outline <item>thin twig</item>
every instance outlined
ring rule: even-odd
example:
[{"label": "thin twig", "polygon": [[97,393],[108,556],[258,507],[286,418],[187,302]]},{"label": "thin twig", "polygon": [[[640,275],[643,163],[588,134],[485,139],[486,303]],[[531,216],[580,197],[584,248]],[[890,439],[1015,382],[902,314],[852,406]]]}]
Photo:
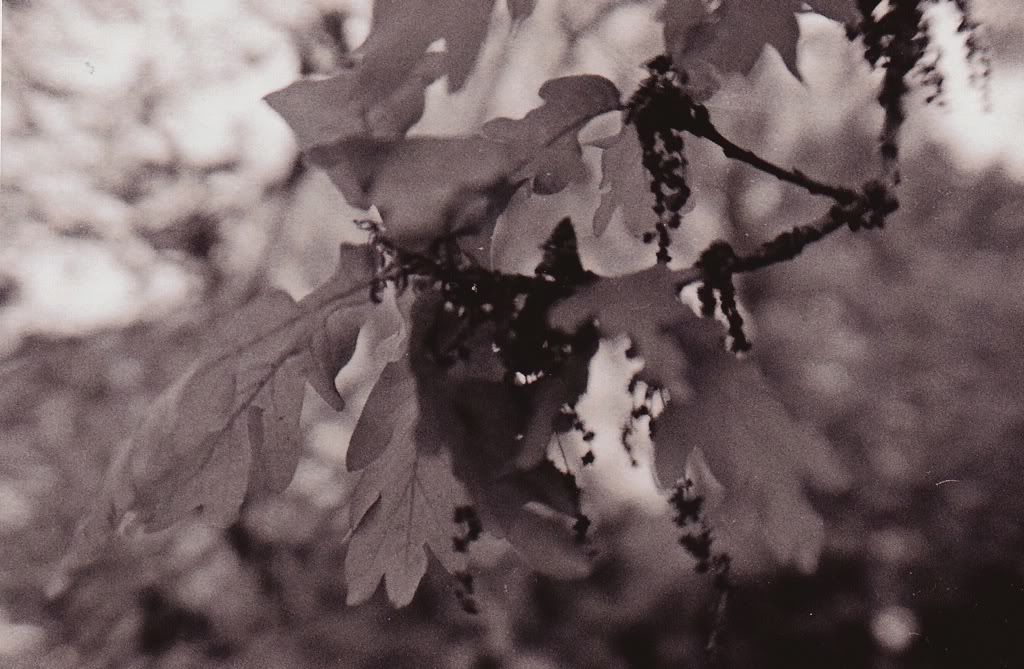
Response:
[{"label": "thin twig", "polygon": [[695,123],[686,125],[685,130],[698,137],[708,140],[720,148],[726,157],[740,161],[780,180],[800,187],[813,195],[829,197],[840,204],[849,204],[858,198],[858,193],[848,188],[829,184],[810,177],[798,169],[786,169],[761,157],[752,151],[739,146],[724,136],[712,123],[707,108],[697,103],[693,103]]},{"label": "thin twig", "polygon": [[715,242],[705,250],[700,259],[689,267],[675,273],[679,289],[696,282],[705,282],[712,278],[756,271],[795,258],[808,246],[845,227],[855,231],[862,228],[881,228],[887,216],[898,208],[898,202],[891,194],[887,188],[878,182],[868,182],[852,203],[846,206],[835,205],[825,214],[812,224],[797,226],[764,243],[755,251],[746,255],[736,255],[726,242]]}]

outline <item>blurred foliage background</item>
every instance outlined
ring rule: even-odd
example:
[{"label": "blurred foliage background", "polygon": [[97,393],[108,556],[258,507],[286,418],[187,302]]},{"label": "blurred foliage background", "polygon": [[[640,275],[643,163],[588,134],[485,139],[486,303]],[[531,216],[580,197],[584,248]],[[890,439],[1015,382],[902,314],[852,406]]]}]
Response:
[{"label": "blurred foliage background", "polygon": [[[338,241],[358,238],[349,208],[323,177],[303,169],[286,126],[258,99],[303,74],[330,74],[368,30],[368,2],[327,0],[280,3],[263,0],[5,0],[3,4],[2,172],[3,206],[0,249],[0,667],[701,667],[709,661],[704,649],[715,594],[694,574],[667,520],[628,510],[602,528],[609,547],[591,579],[563,584],[532,575],[499,549],[484,557],[477,580],[478,616],[461,612],[448,579],[432,572],[411,607],[396,612],[381,601],[347,609],[341,575],[348,476],[342,465],[351,418],[308,406],[308,450],[288,495],[253,511],[227,533],[192,527],[113,547],[103,561],[47,594],[55,566],[116,445],[130,434],[154,396],[189,363],[194,339],[211,320],[271,283],[302,295],[331,271]],[[1024,667],[1024,442],[1024,294],[1024,8],[1011,0],[976,2],[995,60],[986,113],[982,92],[968,86],[951,41],[944,105],[913,105],[903,164],[902,208],[884,232],[829,239],[790,263],[751,277],[742,286],[760,361],[794,413],[827,433],[857,476],[849,493],[816,499],[829,524],[829,541],[816,574],[785,571],[766,561],[738,584],[720,651],[723,665],[739,667]],[[710,106],[728,135],[774,159],[836,182],[857,183],[875,170],[874,81],[836,23],[804,17],[800,56],[804,84],[788,78],[775,54],[767,53],[749,81],[729,81]],[[651,22],[652,4],[543,0],[511,45],[492,41],[468,89],[452,100],[432,99],[422,132],[458,132],[498,114],[520,115],[535,104],[539,83],[561,71],[603,73],[628,90],[643,74],[635,67],[659,38]],[[694,244],[727,234],[740,248],[812,218],[820,205],[691,141],[698,206],[689,217]]]}]

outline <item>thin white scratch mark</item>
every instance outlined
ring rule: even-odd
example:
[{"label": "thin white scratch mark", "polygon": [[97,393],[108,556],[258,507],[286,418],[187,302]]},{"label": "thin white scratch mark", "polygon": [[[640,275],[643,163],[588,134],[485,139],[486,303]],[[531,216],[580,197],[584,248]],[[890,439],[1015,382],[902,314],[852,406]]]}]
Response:
[{"label": "thin white scratch mark", "polygon": [[953,483],[960,482],[962,481],[958,479],[946,479],[936,483],[935,485],[938,486],[949,483]]}]

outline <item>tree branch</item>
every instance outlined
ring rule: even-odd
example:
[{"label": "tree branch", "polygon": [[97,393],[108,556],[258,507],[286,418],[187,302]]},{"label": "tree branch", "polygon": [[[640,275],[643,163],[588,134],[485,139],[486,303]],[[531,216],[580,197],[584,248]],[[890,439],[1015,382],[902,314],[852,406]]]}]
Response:
[{"label": "tree branch", "polygon": [[740,161],[758,170],[785,182],[801,187],[812,195],[828,197],[841,204],[848,204],[857,199],[858,194],[849,188],[828,184],[810,177],[798,169],[785,169],[734,143],[723,135],[710,120],[710,115],[706,107],[691,100],[691,115],[683,129],[693,135],[707,140],[718,146],[728,158]]},{"label": "tree branch", "polygon": [[838,204],[831,207],[828,212],[812,224],[797,226],[764,243],[755,251],[747,255],[737,255],[726,241],[713,242],[701,255],[700,259],[691,266],[676,273],[679,288],[698,282],[715,284],[736,274],[750,272],[793,259],[809,245],[845,227],[853,231],[883,227],[886,217],[898,208],[898,202],[886,187],[879,182],[873,181],[866,184],[860,193],[852,193],[855,199],[848,204]]},{"label": "tree branch", "polygon": [[829,197],[841,205],[850,204],[857,199],[859,193],[846,187],[833,185],[814,179],[797,169],[786,169],[763,158],[752,151],[736,144],[724,136],[712,122],[707,107],[693,99],[686,89],[687,74],[673,69],[670,57],[663,55],[652,60],[647,66],[651,74],[627,103],[627,121],[635,124],[639,132],[652,136],[670,133],[687,133],[707,140],[718,146],[728,158],[737,160],[787,183],[801,187],[812,195]]}]

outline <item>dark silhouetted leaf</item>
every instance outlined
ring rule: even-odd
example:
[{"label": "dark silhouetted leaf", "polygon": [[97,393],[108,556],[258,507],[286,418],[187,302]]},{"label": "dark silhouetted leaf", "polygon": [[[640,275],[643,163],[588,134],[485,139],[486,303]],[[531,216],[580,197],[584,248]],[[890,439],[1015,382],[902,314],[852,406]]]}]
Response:
[{"label": "dark silhouetted leaf", "polygon": [[580,289],[570,298],[556,305],[551,314],[552,326],[571,331],[589,321],[596,320],[600,331],[609,336],[628,333],[636,350],[646,362],[641,377],[674,394],[683,394],[686,388],[681,383],[686,367],[686,359],[677,339],[683,334],[689,339],[705,338],[715,342],[719,336],[716,325],[696,316],[691,309],[680,301],[672,272],[660,263],[646,270],[621,277],[605,279]]},{"label": "dark silhouetted leaf", "polygon": [[[514,547],[520,539],[532,542],[522,551],[536,570],[550,569],[550,575],[565,578],[577,575],[579,571],[565,566],[589,563],[579,546],[574,546],[568,525],[571,515],[579,512],[578,492],[571,480],[561,475],[546,458],[540,459],[540,444],[546,446],[554,430],[554,417],[562,403],[574,401],[585,381],[585,360],[582,370],[571,364],[563,381],[547,386],[533,384],[515,388],[505,378],[503,365],[489,344],[494,331],[484,327],[467,343],[468,355],[445,368],[434,363],[422,337],[431,330],[433,307],[429,297],[417,309],[409,353],[415,375],[421,416],[416,436],[422,448],[437,448],[442,444],[450,451],[455,475],[466,484],[488,531],[509,537]],[[524,506],[532,504],[548,508],[540,519],[527,516]],[[546,549],[557,550],[561,555],[540,559]],[[557,402],[552,396],[565,392],[563,402]],[[571,545],[572,556],[563,552]],[[524,466],[515,465],[520,457]],[[532,443],[526,445],[527,433]]]},{"label": "dark silhouetted leaf", "polygon": [[852,23],[857,21],[860,17],[860,13],[858,9],[856,0],[805,0],[806,4],[810,6],[813,11],[830,19],[843,23]]},{"label": "dark silhouetted leaf", "polygon": [[663,23],[663,32],[666,49],[670,55],[678,59],[693,37],[691,31],[707,22],[709,14],[704,0],[668,0],[658,16]]},{"label": "dark silhouetted leaf", "polygon": [[[546,460],[527,471],[516,471],[508,460],[494,455],[503,448],[515,448],[515,437],[508,419],[508,394],[498,395],[499,386],[489,386],[485,395],[475,393],[480,387],[429,385],[425,392],[419,388],[406,359],[387,364],[369,397],[355,429],[347,457],[348,469],[365,468],[350,500],[352,526],[356,527],[346,560],[350,604],[366,601],[384,577],[389,600],[400,607],[410,601],[427,565],[426,546],[451,573],[465,569],[465,555],[453,549],[453,539],[460,529],[454,522],[454,509],[471,502],[479,506],[487,530],[506,536],[534,568],[563,579],[585,575],[590,563],[574,543],[564,514],[578,512],[578,503],[567,487],[567,479]],[[476,413],[470,414],[436,394],[471,398]],[[558,513],[539,514],[522,508],[530,502],[543,504]],[[494,419],[498,429],[481,432],[480,420]],[[489,404],[497,398],[506,404]],[[494,442],[477,441],[481,436]]]},{"label": "dark silhouetted leaf", "polygon": [[507,5],[509,13],[514,23],[520,22],[528,18],[533,12],[537,4],[537,0],[507,0]]}]

